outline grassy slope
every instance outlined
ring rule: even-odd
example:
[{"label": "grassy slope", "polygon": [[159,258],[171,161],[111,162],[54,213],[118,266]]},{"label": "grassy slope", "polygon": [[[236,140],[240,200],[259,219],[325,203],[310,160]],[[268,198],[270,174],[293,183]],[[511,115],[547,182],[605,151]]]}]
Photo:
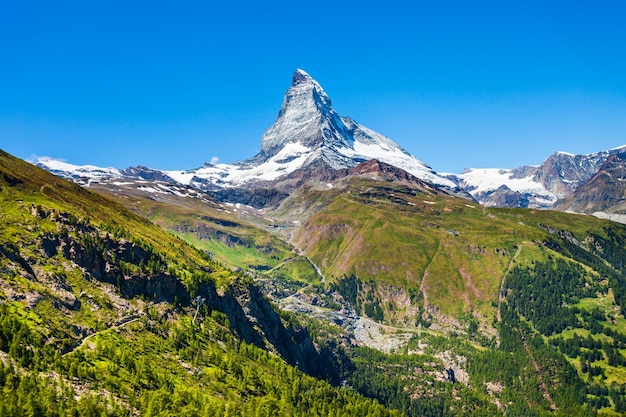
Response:
[{"label": "grassy slope", "polygon": [[[517,263],[526,259],[525,252],[533,253],[532,260],[538,255],[531,249],[549,234],[537,226],[541,222],[576,233],[588,229],[600,229],[605,222],[594,218],[553,212],[541,212],[525,210],[489,210],[453,197],[442,195],[411,194],[398,190],[393,199],[372,192],[379,184],[358,182],[351,186],[353,190],[369,189],[367,194],[358,192],[344,193],[307,222],[296,239],[296,244],[325,270],[326,275],[337,279],[354,273],[362,280],[391,285],[397,288],[421,290],[430,304],[449,314],[479,310],[492,317],[495,311],[490,305],[497,300],[501,282],[514,258]],[[385,183],[385,188],[393,187]]]},{"label": "grassy slope", "polygon": [[[416,290],[422,294],[411,298],[412,303],[425,305],[418,313],[433,319],[425,310],[461,321],[461,329],[471,328],[473,320],[478,319],[478,327],[489,327],[501,319],[500,309],[508,310],[510,314],[521,316],[522,323],[529,319],[532,332],[513,343],[532,360],[527,364],[519,364],[518,373],[527,366],[536,366],[534,355],[541,358],[536,375],[531,371],[527,377],[531,380],[540,375],[554,383],[546,389],[553,394],[535,402],[540,409],[563,408],[570,400],[554,397],[569,391],[554,380],[558,362],[567,359],[587,386],[606,387],[617,384],[612,396],[626,385],[623,365],[609,366],[606,349],[589,365],[601,369],[601,373],[592,378],[581,365],[581,355],[567,356],[564,353],[548,359],[555,352],[528,341],[537,339],[531,316],[523,318],[523,309],[511,314],[508,306],[518,296],[507,289],[512,284],[506,280],[511,270],[520,267],[531,268],[536,264],[550,265],[555,259],[563,259],[567,264],[583,268],[585,286],[597,286],[599,292],[581,299],[574,306],[583,312],[576,315],[580,328],[572,329],[570,326],[547,337],[542,335],[544,341],[565,338],[568,341],[574,333],[618,347],[623,355],[626,347],[620,340],[626,334],[626,321],[613,294],[615,290],[623,290],[624,282],[607,280],[608,272],[621,276],[623,265],[620,256],[610,252],[626,250],[623,238],[610,238],[612,229],[619,236],[624,236],[624,226],[590,216],[522,209],[486,209],[446,195],[409,192],[402,186],[393,191],[394,186],[355,178],[348,191],[337,195],[334,200],[305,223],[294,243],[322,267],[326,276],[338,283],[346,276],[356,275],[366,285],[360,289],[371,294],[361,295],[361,303],[378,303],[384,310],[386,319],[403,318],[398,312],[403,305],[394,305],[393,290],[381,291],[381,286],[415,294]],[[607,336],[602,330],[588,330],[593,325],[588,316],[594,308],[600,309],[599,328],[610,328],[617,336]],[[532,275],[539,285],[536,291],[537,301],[545,298],[544,291],[559,291]],[[498,350],[486,349],[484,356],[466,348],[466,356],[478,355],[482,359],[497,357]],[[596,403],[596,407],[608,414],[615,411],[616,401],[612,398],[608,405]],[[528,332],[524,325],[506,323],[514,328],[519,336]],[[581,398],[596,398],[594,394],[576,393]],[[367,283],[377,288],[373,297]],[[529,388],[519,385],[514,391],[523,391]],[[308,198],[315,200],[315,193],[309,193]],[[518,383],[509,381],[509,389]],[[583,354],[590,349],[581,348]]]},{"label": "grassy slope", "polygon": [[[275,356],[242,342],[232,333],[226,314],[216,310],[202,309],[196,327],[190,321],[195,309],[165,302],[155,303],[149,294],[134,298],[123,298],[114,286],[87,276],[84,271],[64,256],[63,245],[74,248],[66,252],[80,251],[83,243],[94,253],[103,247],[109,268],[118,268],[115,251],[129,241],[161,262],[149,264],[129,259],[120,271],[145,282],[170,274],[180,277],[191,292],[200,282],[221,277],[225,287],[240,280],[197,250],[114,202],[54,176],[0,151],[0,239],[3,245],[0,266],[0,415],[200,415],[248,415],[255,412],[265,415],[326,415],[340,411],[358,410],[345,415],[394,415],[372,401],[304,375]],[[46,248],[45,241],[58,239],[60,246],[53,250]]]},{"label": "grassy slope", "polygon": [[247,220],[245,210],[203,201],[195,198],[170,196],[159,196],[163,201],[158,201],[152,196],[135,192],[130,199],[127,194],[112,193],[110,189],[101,187],[97,190],[104,193],[138,214],[147,218],[151,221],[198,248],[211,254],[215,260],[230,268],[247,271],[263,277],[286,279],[310,283],[318,281],[320,277],[308,261],[296,254],[294,248],[265,229],[270,228],[267,220],[253,214],[251,221]]}]

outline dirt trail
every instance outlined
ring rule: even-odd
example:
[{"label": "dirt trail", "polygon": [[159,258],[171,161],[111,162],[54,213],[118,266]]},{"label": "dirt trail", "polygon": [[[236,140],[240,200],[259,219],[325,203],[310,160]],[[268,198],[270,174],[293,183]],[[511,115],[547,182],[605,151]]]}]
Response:
[{"label": "dirt trail", "polygon": [[91,338],[102,333],[114,330],[119,329],[131,323],[140,319],[140,316],[136,315],[131,315],[122,318],[116,322],[108,328],[88,335],[82,339],[81,343],[75,347],[71,350],[63,354],[62,357],[70,354],[76,350],[85,346]]}]

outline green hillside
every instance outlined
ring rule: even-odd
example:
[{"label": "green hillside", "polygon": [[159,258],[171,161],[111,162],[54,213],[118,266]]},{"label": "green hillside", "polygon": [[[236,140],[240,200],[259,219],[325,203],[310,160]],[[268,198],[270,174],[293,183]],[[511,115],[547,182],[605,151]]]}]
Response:
[{"label": "green hillside", "polygon": [[[558,212],[516,209],[488,209],[442,193],[425,192],[404,186],[353,178],[349,186],[303,225],[293,243],[322,268],[331,289],[338,291],[360,314],[407,329],[414,329],[413,344],[434,354],[443,351],[462,358],[466,365],[454,364],[469,374],[467,384],[497,399],[501,410],[519,410],[520,415],[563,412],[567,415],[582,415],[595,409],[608,414],[626,412],[626,355],[625,289],[626,226],[591,217]],[[364,367],[357,381],[365,394],[371,391],[374,384],[364,381],[368,366],[357,359]],[[385,401],[402,401],[394,394],[388,394]],[[406,387],[406,376],[394,382]],[[306,198],[316,200],[315,192],[309,191]],[[449,346],[433,350],[432,344]],[[396,365],[394,374],[403,374]],[[381,381],[372,374],[372,381]]]},{"label": "green hillside", "polygon": [[[307,186],[293,193],[265,222],[252,214],[230,213],[218,204],[191,199],[160,201],[139,195],[106,197],[86,190],[2,153],[0,166],[0,415],[97,415],[370,416],[389,415],[424,416],[610,416],[626,414],[626,276],[626,227],[591,217],[549,211],[490,209],[414,184],[351,175],[327,190]],[[278,303],[296,312],[278,311],[259,288]]]},{"label": "green hillside", "polygon": [[[350,186],[350,192],[342,192],[328,205],[309,219],[300,230],[294,243],[323,269],[326,276],[341,286],[341,282],[351,277],[355,278],[371,291],[373,296],[383,296],[395,290],[403,290],[415,305],[425,308],[432,306],[447,317],[469,312],[489,323],[497,312],[500,291],[508,271],[516,265],[545,260],[555,250],[546,244],[549,240],[560,239],[558,231],[567,231],[586,243],[587,247],[580,250],[600,255],[591,250],[600,237],[606,239],[611,223],[588,216],[574,215],[550,211],[490,209],[444,194],[425,193],[405,186],[378,183],[356,178]],[[390,318],[402,318],[400,304],[386,309]],[[571,254],[576,262],[582,261]],[[599,237],[592,242],[592,235]]]},{"label": "green hillside", "polygon": [[[319,360],[306,330],[283,321],[247,279],[231,273],[204,253],[108,199],[85,190],[2,152],[0,156],[0,387],[0,416],[244,415],[344,415],[348,416],[399,415],[352,391],[334,387],[287,364],[291,363],[314,374],[325,361]],[[201,306],[194,303],[195,296],[203,297]]]},{"label": "green hillside", "polygon": [[202,199],[168,194],[155,196],[130,187],[120,193],[118,189],[112,190],[106,186],[96,184],[94,189],[117,201],[129,209],[207,253],[221,264],[231,269],[243,271],[265,277],[300,282],[316,281],[320,278],[308,261],[297,254],[293,247],[269,231],[272,227],[272,220],[262,217],[246,208],[239,208],[207,200],[208,196]]}]

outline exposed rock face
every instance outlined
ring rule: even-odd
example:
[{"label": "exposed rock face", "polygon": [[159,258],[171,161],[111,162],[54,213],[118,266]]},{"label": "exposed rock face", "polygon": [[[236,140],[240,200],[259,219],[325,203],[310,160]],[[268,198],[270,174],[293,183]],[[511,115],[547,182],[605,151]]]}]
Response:
[{"label": "exposed rock face", "polygon": [[351,168],[369,160],[374,159],[392,165],[428,182],[454,188],[454,184],[437,174],[429,167],[412,156],[392,140],[359,124],[349,117],[342,117],[333,108],[329,97],[321,86],[304,71],[298,70],[293,74],[291,87],[286,93],[281,109],[275,122],[265,133],[262,139],[261,152],[253,158],[242,162],[241,166],[259,165],[273,159],[278,164],[297,163],[297,170],[310,166],[314,168],[324,165],[335,170]]},{"label": "exposed rock face", "polygon": [[249,284],[239,284],[230,287],[224,295],[215,297],[218,294],[213,294],[212,299],[216,302],[213,306],[226,313],[231,324],[242,339],[257,346],[275,351],[289,363],[310,374],[335,380],[339,377],[334,372],[330,352],[316,350],[307,328],[295,328],[291,326],[285,326],[279,316],[256,286]]},{"label": "exposed rock face", "polygon": [[278,205],[282,201],[289,195],[287,192],[274,188],[270,188],[269,184],[265,185],[259,184],[255,187],[247,188],[226,188],[209,193],[219,201],[226,201],[230,203],[237,203],[259,208],[269,207]]},{"label": "exposed rock face", "polygon": [[153,169],[140,165],[141,166],[127,168],[120,171],[123,176],[128,178],[148,180],[149,181],[153,181],[176,182],[174,180],[162,171],[157,170]]},{"label": "exposed rock face", "polygon": [[593,213],[599,211],[603,211],[621,204],[626,201],[626,152],[616,154],[612,155],[607,158],[596,173],[587,181],[579,187],[567,198],[557,203],[556,208],[564,210],[586,213]]},{"label": "exposed rock face", "polygon": [[624,151],[624,147],[590,154],[576,155],[563,152],[557,152],[550,156],[539,166],[525,166],[514,169],[469,169],[458,175],[448,176],[460,187],[469,193],[483,205],[493,207],[519,207],[568,209],[588,213],[597,209],[598,205],[587,206],[557,203],[558,200],[566,200],[602,169],[603,165],[607,159]]},{"label": "exposed rock face", "polygon": [[347,128],[332,106],[331,100],[321,86],[305,72],[300,69],[293,74],[291,88],[286,92],[280,112],[275,122],[265,133],[262,138],[262,144],[260,153],[247,163],[256,163],[265,162],[278,153],[290,144],[297,144],[308,149],[320,149],[320,157],[328,163],[332,168],[344,168],[347,161],[340,161],[334,153],[332,148],[352,147],[353,140]]},{"label": "exposed rock face", "polygon": [[527,193],[520,193],[512,190],[505,185],[501,185],[498,189],[492,191],[488,191],[475,196],[480,202],[483,205],[487,207],[514,207],[525,208],[529,207],[529,197]]},{"label": "exposed rock face", "polygon": [[602,164],[610,155],[611,151],[605,151],[586,155],[574,155],[562,152],[558,152],[552,155],[538,167],[533,177],[535,181],[541,183],[549,191],[555,194],[559,199],[567,196],[573,192],[581,185],[592,177],[600,168]]},{"label": "exposed rock face", "polygon": [[121,261],[135,265],[145,264],[155,255],[150,253],[140,246],[124,240],[118,240],[107,238],[100,239],[101,248],[91,247],[67,235],[63,236],[48,235],[42,239],[41,248],[47,256],[52,256],[57,253],[61,253],[64,258],[70,260],[83,269],[86,277],[110,284],[115,285],[124,297],[130,298],[142,295],[155,300],[172,302],[176,300],[183,304],[188,304],[190,300],[189,295],[184,287],[176,277],[163,273],[159,273],[145,276],[125,273],[121,269],[118,262]]}]

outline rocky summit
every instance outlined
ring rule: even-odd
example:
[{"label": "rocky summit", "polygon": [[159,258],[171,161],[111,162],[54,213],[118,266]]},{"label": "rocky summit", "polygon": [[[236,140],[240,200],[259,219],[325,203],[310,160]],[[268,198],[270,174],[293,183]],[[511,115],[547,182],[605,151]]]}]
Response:
[{"label": "rocky summit", "polygon": [[[282,180],[298,171],[325,168],[332,170],[348,169],[370,160],[377,160],[401,169],[422,180],[440,187],[457,188],[453,182],[439,175],[427,165],[410,154],[391,139],[360,124],[348,117],[340,116],[334,109],[330,98],[321,85],[303,70],[297,69],[293,75],[290,87],[285,94],[281,108],[275,121],[265,132],[261,141],[261,149],[254,157],[230,164],[206,164],[196,169],[164,171],[162,178],[171,179],[182,184],[194,186],[203,190],[216,191],[227,188],[253,188],[259,184],[266,188],[273,182]],[[98,181],[108,178],[145,178],[137,173],[147,170],[129,169],[123,170],[82,167],[47,159],[38,161],[40,166],[66,178],[78,180],[87,178]]]},{"label": "rocky summit", "polygon": [[441,175],[412,155],[391,139],[360,124],[349,117],[339,115],[333,107],[330,97],[318,82],[302,69],[297,69],[293,75],[276,120],[262,135],[260,152],[248,159],[228,164],[205,164],[197,169],[164,171],[145,167],[121,169],[74,165],[50,159],[42,159],[36,164],[58,175],[85,185],[118,180],[159,181],[178,186],[186,186],[215,194],[222,201],[247,204],[259,208],[277,205],[294,190],[306,183],[316,182],[321,183],[346,175],[349,170],[372,159],[405,171],[411,175],[436,187],[477,202],[488,207],[558,209],[603,215],[621,221],[621,196],[603,198],[604,204],[573,204],[569,202],[578,189],[597,189],[598,179],[593,187],[586,183],[594,178],[608,158],[626,151],[625,146],[580,156],[565,152],[555,152],[539,166],[524,166],[512,169],[470,168],[459,174]]}]

